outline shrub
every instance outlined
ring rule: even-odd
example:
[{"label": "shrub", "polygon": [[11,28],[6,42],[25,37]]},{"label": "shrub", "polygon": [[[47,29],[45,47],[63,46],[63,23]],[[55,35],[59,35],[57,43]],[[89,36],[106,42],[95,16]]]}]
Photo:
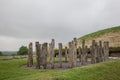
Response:
[{"label": "shrub", "polygon": [[22,46],[19,48],[19,52],[18,50],[17,55],[24,55],[28,54],[28,48],[26,46]]},{"label": "shrub", "polygon": [[0,52],[0,56],[2,56],[3,55],[1,51]]}]

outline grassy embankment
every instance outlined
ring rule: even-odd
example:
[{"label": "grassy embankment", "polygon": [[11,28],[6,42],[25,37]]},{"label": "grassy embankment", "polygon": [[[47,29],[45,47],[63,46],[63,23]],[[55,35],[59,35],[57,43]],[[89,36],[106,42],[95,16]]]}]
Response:
[{"label": "grassy embankment", "polygon": [[120,31],[120,26],[115,27],[109,28],[103,30],[97,31],[86,35],[79,38],[77,39],[86,39],[84,40],[89,39],[93,38],[98,37],[107,33],[111,32],[115,32]]}]

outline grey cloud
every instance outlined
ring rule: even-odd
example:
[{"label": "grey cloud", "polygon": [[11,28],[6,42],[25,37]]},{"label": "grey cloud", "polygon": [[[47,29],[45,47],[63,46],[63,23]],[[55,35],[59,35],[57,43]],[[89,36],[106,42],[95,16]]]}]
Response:
[{"label": "grey cloud", "polygon": [[[119,11],[120,4],[119,6],[120,1],[118,0],[91,0],[93,1],[89,0],[0,0],[0,36],[5,36],[7,36],[9,41],[9,37],[13,37],[16,38],[16,41],[20,42],[20,39],[24,39],[28,44],[28,40],[25,39],[31,39],[44,41],[44,40],[48,41],[52,38],[55,38],[57,42],[61,42],[65,43],[69,41],[74,37],[79,37],[92,32],[97,31],[97,30],[119,25],[120,17],[119,19],[120,13],[120,9]],[[3,43],[7,42],[7,41],[3,41]],[[6,45],[7,47],[7,44],[3,45],[5,46]],[[1,41],[2,39],[2,37],[0,39]]]}]

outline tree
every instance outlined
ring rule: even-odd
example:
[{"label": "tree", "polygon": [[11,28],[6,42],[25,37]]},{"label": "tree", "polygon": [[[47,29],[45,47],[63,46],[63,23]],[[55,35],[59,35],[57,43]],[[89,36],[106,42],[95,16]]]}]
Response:
[{"label": "tree", "polygon": [[2,56],[2,52],[0,50],[0,56]]},{"label": "tree", "polygon": [[28,54],[28,48],[26,46],[22,46],[19,48],[19,52],[18,50],[17,55],[23,55]]}]

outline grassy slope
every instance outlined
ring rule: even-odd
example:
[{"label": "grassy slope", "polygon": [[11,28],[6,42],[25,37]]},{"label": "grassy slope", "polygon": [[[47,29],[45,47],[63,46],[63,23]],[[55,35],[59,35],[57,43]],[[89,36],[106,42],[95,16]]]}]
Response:
[{"label": "grassy slope", "polygon": [[66,70],[45,70],[29,69],[21,68],[21,64],[22,65],[26,63],[26,59],[20,59],[16,60],[10,60],[6,61],[0,60],[0,80],[120,80],[120,60],[112,61],[96,64],[91,65],[87,66],[80,67]]},{"label": "grassy slope", "polygon": [[79,38],[77,39],[90,39],[96,37],[98,37],[107,33],[111,32],[115,32],[120,31],[120,26],[116,26],[118,27],[114,27],[102,30],[89,34],[86,35]]}]

